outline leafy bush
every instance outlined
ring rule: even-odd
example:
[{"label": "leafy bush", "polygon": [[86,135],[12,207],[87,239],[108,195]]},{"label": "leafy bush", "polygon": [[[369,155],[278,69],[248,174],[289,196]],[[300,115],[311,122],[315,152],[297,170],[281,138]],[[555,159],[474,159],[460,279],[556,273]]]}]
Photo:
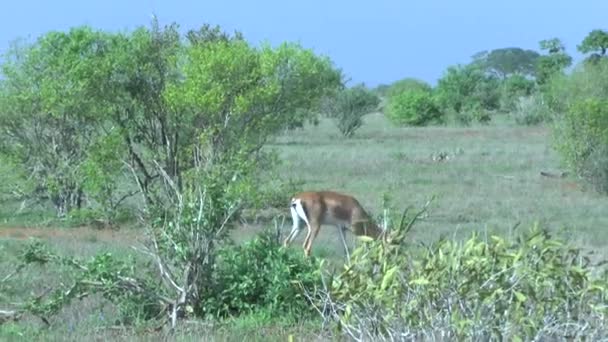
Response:
[{"label": "leafy bush", "polygon": [[578,68],[569,77],[556,78],[551,86],[551,98],[553,107],[557,114],[554,126],[554,135],[556,147],[566,165],[576,174],[586,180],[597,190],[604,193],[608,193],[608,184],[607,180],[608,168],[608,108],[608,61],[601,61],[595,64],[586,64]]},{"label": "leafy bush", "polygon": [[530,96],[534,90],[535,82],[520,75],[513,75],[502,81],[502,88],[500,100],[500,107],[503,112],[510,112],[515,110],[521,98]]},{"label": "leafy bush", "polygon": [[541,93],[526,97],[520,97],[516,103],[515,109],[511,113],[517,123],[521,125],[535,125],[546,121],[550,121],[552,116],[551,111],[544,101]]},{"label": "leafy bush", "polygon": [[606,161],[608,157],[608,99],[589,99],[582,99],[570,106],[558,125],[559,138],[556,142],[559,151],[571,168],[575,170],[577,174],[588,180],[598,191],[608,193],[608,165]]},{"label": "leafy bush", "polygon": [[485,73],[476,65],[469,65],[465,66],[450,66],[439,81],[435,90],[441,110],[445,112],[451,112],[460,113],[475,108],[480,108],[486,110],[494,110],[498,108],[500,96],[499,80],[494,76],[489,75]]},{"label": "leafy bush", "polygon": [[262,310],[271,312],[278,317],[288,314],[292,314],[300,317],[313,314],[313,309],[304,295],[303,289],[311,290],[320,285],[321,281],[319,269],[320,265],[312,259],[307,259],[301,254],[289,249],[282,249],[276,238],[267,230],[256,238],[242,245],[225,247],[219,253],[217,267],[214,277],[215,289],[204,297],[202,307],[207,315],[219,316],[240,315]]},{"label": "leafy bush", "polygon": [[338,92],[335,98],[329,98],[326,104],[326,110],[331,118],[333,118],[342,135],[346,137],[352,137],[357,129],[363,124],[362,120],[363,116],[377,109],[380,102],[379,97],[373,92],[369,90],[363,85],[358,85],[354,87],[345,89]]},{"label": "leafy bush", "polygon": [[430,92],[433,88],[426,82],[413,78],[407,78],[397,81],[390,85],[386,95],[389,97],[398,95],[406,91],[416,90],[420,90]]},{"label": "leafy bush", "polygon": [[607,314],[608,286],[608,271],[598,277],[593,276],[589,261],[582,252],[551,236],[547,230],[535,226],[512,241],[498,236],[482,238],[476,233],[467,241],[457,242],[444,238],[428,246],[416,249],[403,243],[405,229],[400,228],[392,232],[390,239],[397,244],[387,244],[380,241],[368,241],[354,251],[343,272],[327,281],[326,293],[317,294],[325,314],[337,320],[343,331],[355,339],[372,340],[397,336],[415,340],[430,336],[461,340],[524,340],[566,338],[593,340],[608,334]]},{"label": "leafy bush", "polygon": [[411,89],[392,96],[388,99],[388,103],[386,113],[387,117],[395,124],[400,125],[423,126],[433,122],[442,122],[442,113],[439,109],[431,92],[426,90],[415,89]]}]

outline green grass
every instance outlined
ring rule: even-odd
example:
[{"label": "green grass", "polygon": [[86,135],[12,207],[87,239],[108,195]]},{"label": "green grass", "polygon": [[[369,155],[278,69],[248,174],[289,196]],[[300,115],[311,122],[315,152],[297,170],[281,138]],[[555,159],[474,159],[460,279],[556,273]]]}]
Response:
[{"label": "green grass", "polygon": [[[608,198],[587,190],[573,178],[548,178],[540,176],[540,171],[562,172],[557,154],[551,147],[549,129],[543,126],[531,127],[516,126],[504,119],[486,126],[457,127],[395,128],[379,114],[366,116],[364,126],[350,139],[344,139],[330,121],[322,120],[320,125],[280,136],[268,148],[277,150],[283,162],[279,173],[283,179],[303,179],[307,190],[330,189],[353,194],[374,216],[381,215],[383,194],[389,195],[395,208],[402,209],[408,206],[421,207],[433,194],[437,197],[428,215],[416,225],[410,237],[412,241],[428,241],[442,235],[460,238],[473,231],[509,233],[516,223],[527,228],[537,221],[568,236],[571,241],[604,254],[608,243]],[[116,310],[97,298],[89,298],[62,311],[49,328],[35,318],[0,326],[0,340],[95,340],[162,340],[166,337],[144,327],[128,328],[114,327],[110,319]],[[220,341],[249,340],[286,340],[291,333],[299,340],[323,339],[320,324],[270,321],[262,313],[211,326],[205,322],[185,323],[175,336],[176,340],[200,340],[201,336]],[[65,254],[86,257],[108,250],[123,255],[135,253],[129,246],[135,242],[133,229],[114,232],[63,228],[64,234],[43,234],[44,239]],[[61,226],[46,207],[18,212],[18,204],[3,204],[0,208],[0,279],[13,270],[26,234],[21,235],[14,229],[8,234],[8,227]],[[0,285],[0,308],[6,308],[32,294],[40,293],[50,285],[69,280],[68,269],[49,270],[42,267],[29,269]],[[328,227],[321,231],[313,251],[314,255],[330,259],[334,263],[342,258],[342,247],[336,230]],[[258,225],[246,225],[232,233],[237,241],[246,241],[262,228]],[[441,154],[448,155],[448,160],[434,161],[432,157]],[[304,233],[290,247],[300,249]],[[289,232],[291,222],[287,218],[282,234]],[[133,239],[123,239],[121,234],[128,234]],[[291,194],[284,194],[286,206]]]},{"label": "green grass", "polygon": [[[421,206],[433,195],[437,196],[429,215],[417,225],[412,234],[412,240],[428,240],[443,234],[459,237],[473,230],[507,233],[518,223],[527,227],[537,221],[557,230],[569,232],[579,243],[599,249],[608,243],[608,235],[605,228],[608,224],[608,199],[591,191],[570,178],[548,178],[540,175],[541,171],[557,172],[562,171],[557,153],[552,149],[550,131],[546,126],[524,127],[502,122],[485,126],[459,127],[394,128],[380,114],[366,116],[366,122],[353,139],[342,139],[330,122],[324,122],[319,126],[280,137],[271,147],[277,150],[285,162],[281,172],[284,176],[305,179],[307,189],[332,189],[353,194],[375,215],[381,214],[383,193],[389,194],[395,207]],[[442,161],[433,161],[431,156],[446,153],[450,159]],[[337,241],[335,232],[320,234],[319,241],[329,234],[331,241]]]}]

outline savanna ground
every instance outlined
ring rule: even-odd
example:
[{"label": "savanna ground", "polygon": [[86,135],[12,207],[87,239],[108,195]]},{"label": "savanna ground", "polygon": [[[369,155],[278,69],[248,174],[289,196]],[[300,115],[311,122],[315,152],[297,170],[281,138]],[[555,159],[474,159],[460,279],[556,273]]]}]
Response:
[{"label": "savanna ground", "polygon": [[[545,126],[524,127],[516,125],[507,117],[496,116],[493,123],[483,126],[459,127],[395,128],[380,113],[366,116],[364,125],[352,139],[344,139],[330,121],[322,120],[321,125],[282,135],[267,147],[277,150],[282,160],[281,175],[285,179],[302,179],[306,190],[331,189],[352,194],[377,217],[382,213],[383,195],[388,195],[391,206],[400,209],[410,206],[420,207],[435,194],[429,213],[415,227],[409,236],[413,242],[429,241],[443,235],[459,239],[474,231],[508,234],[516,227],[528,227],[537,222],[568,238],[572,242],[606,256],[608,212],[608,199],[586,189],[569,176],[555,178],[540,176],[541,170],[559,175],[562,171],[557,154],[552,148],[549,128]],[[59,227],[42,211],[30,210],[18,211],[18,204],[3,204],[1,208],[0,249],[0,274],[2,278],[12,272],[21,248],[30,237],[46,240],[55,249],[67,255],[91,256],[100,251],[109,251],[116,254],[138,254],[130,247],[137,244],[141,232],[131,227],[112,230],[87,227]],[[162,340],[167,338],[149,328],[131,329],[112,327],[113,308],[94,297],[84,299],[83,303],[66,308],[51,323],[50,329],[36,317],[0,326],[0,340],[101,340],[114,339],[137,340]],[[201,322],[183,323],[174,338],[178,340],[285,340],[289,334],[308,341],[325,337],[320,322],[282,322],[272,321],[260,315],[236,319],[214,326]],[[61,282],[69,276],[67,269],[40,269],[32,268],[0,284],[0,307],[5,308],[32,294],[42,293],[47,286]],[[338,262],[343,255],[336,230],[328,227],[320,233],[313,250],[314,255]],[[247,241],[264,227],[273,223],[263,221],[244,225],[232,233],[236,241]],[[291,247],[299,250],[304,233]],[[286,217],[283,235],[290,229],[290,220]],[[286,205],[291,194],[285,194]]]}]

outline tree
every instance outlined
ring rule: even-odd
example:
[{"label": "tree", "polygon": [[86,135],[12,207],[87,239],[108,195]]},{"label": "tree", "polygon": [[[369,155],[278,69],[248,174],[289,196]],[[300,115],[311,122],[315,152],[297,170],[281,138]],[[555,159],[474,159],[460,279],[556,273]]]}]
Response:
[{"label": "tree", "polygon": [[377,109],[380,102],[379,97],[373,92],[367,89],[362,83],[353,87],[344,89],[335,96],[327,99],[325,111],[334,121],[343,136],[348,138],[353,136],[355,132],[363,123],[363,116]]},{"label": "tree", "polygon": [[606,54],[608,47],[608,31],[597,29],[591,31],[577,47],[580,52],[585,54],[592,53],[591,55],[587,57],[587,61],[596,61],[606,56]]},{"label": "tree", "polygon": [[3,67],[2,97],[0,103],[4,130],[0,150],[5,155],[18,156],[61,214],[81,205],[85,188],[113,206],[126,194],[108,194],[117,190],[117,172],[127,171],[137,182],[119,188],[130,193],[139,189],[149,205],[163,203],[161,178],[166,176],[180,188],[183,174],[195,166],[191,155],[196,152],[218,165],[229,165],[236,156],[255,157],[269,138],[284,128],[308,120],[318,109],[321,99],[341,85],[340,74],[329,60],[297,45],[286,43],[274,48],[267,45],[255,49],[237,35],[232,37],[208,26],[188,34],[191,44],[185,46],[175,24],[160,28],[155,20],[150,29],[141,27],[130,33],[110,34],[84,27],[71,29],[68,33],[56,32],[49,33],[30,46],[14,51]]},{"label": "tree", "polygon": [[17,163],[22,165],[27,175],[35,184],[33,195],[51,200],[59,216],[64,216],[74,208],[81,208],[83,201],[83,182],[82,167],[87,158],[88,148],[101,136],[100,125],[108,109],[95,100],[103,70],[102,62],[113,43],[109,35],[85,26],[72,29],[68,32],[49,32],[34,43],[14,46],[8,53],[2,66],[3,82],[0,103],[0,125],[4,128],[0,134],[0,153]]},{"label": "tree", "polygon": [[436,91],[440,105],[444,111],[451,111],[459,113],[472,108],[478,107],[485,110],[492,110],[498,108],[500,95],[499,82],[496,76],[486,74],[480,67],[474,64],[463,66],[450,66],[438,82]]},{"label": "tree", "polygon": [[538,52],[531,50],[526,50],[516,47],[510,47],[506,48],[496,49],[489,52],[483,51],[474,55],[472,64],[476,65],[486,72],[495,75],[501,79],[505,79],[511,75],[534,76],[536,69],[536,62],[539,56]]},{"label": "tree", "polygon": [[540,49],[548,53],[540,56],[537,60],[536,69],[536,80],[539,85],[545,85],[551,78],[557,74],[562,74],[565,68],[569,67],[572,63],[572,57],[568,55],[562,42],[557,38],[554,38],[546,40],[539,41]]}]

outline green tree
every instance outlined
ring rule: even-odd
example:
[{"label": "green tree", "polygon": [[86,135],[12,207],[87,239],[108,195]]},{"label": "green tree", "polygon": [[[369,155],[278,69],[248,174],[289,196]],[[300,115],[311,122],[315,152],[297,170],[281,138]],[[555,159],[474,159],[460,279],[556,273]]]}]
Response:
[{"label": "green tree", "polygon": [[608,31],[597,29],[591,31],[577,47],[580,52],[585,54],[592,53],[591,55],[587,57],[587,61],[596,61],[606,56],[606,54],[608,47]]},{"label": "green tree", "polygon": [[472,108],[478,107],[484,110],[492,110],[498,108],[500,95],[499,84],[499,80],[494,76],[487,74],[475,64],[463,66],[450,66],[438,82],[436,91],[441,108],[445,111],[452,111],[457,113],[461,113]]},{"label": "green tree", "polygon": [[329,117],[333,119],[336,125],[345,138],[352,137],[357,129],[361,127],[363,123],[363,116],[377,109],[380,102],[379,97],[373,92],[367,89],[362,83],[353,87],[347,88],[337,93],[335,97],[328,98],[326,102],[325,109]]},{"label": "green tree", "polygon": [[65,32],[49,32],[32,44],[16,45],[6,54],[2,69],[3,82],[0,103],[0,125],[4,128],[0,133],[0,153],[17,163],[22,165],[26,174],[35,184],[36,196],[51,200],[59,216],[63,216],[75,208],[81,207],[83,200],[83,187],[82,166],[87,157],[87,150],[102,134],[100,125],[108,108],[95,100],[103,70],[102,62],[114,42],[108,34],[85,27],[78,27]]},{"label": "green tree", "polygon": [[511,75],[534,76],[536,69],[536,62],[539,56],[538,52],[531,50],[527,50],[516,47],[510,47],[488,51],[483,51],[474,55],[472,64],[476,65],[486,72],[495,75],[501,79],[505,79]]},{"label": "green tree", "polygon": [[557,38],[551,38],[553,39],[543,40],[539,42],[541,50],[546,51],[546,55],[542,55],[537,59],[536,72],[536,80],[539,85],[544,85],[554,76],[558,74],[562,74],[565,68],[569,67],[572,63],[572,57],[568,55],[562,42]]}]

